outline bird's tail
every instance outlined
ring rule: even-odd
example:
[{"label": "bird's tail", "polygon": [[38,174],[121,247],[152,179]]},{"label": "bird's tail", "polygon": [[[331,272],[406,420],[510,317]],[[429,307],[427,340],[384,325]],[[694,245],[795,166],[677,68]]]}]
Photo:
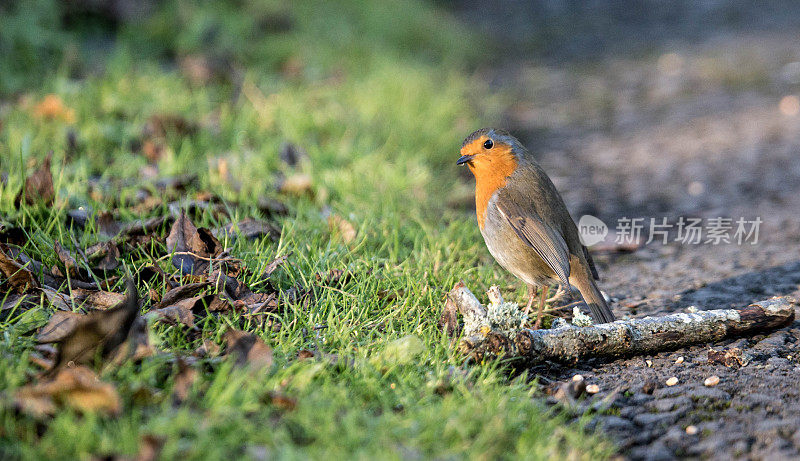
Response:
[{"label": "bird's tail", "polygon": [[598,323],[609,323],[615,321],[615,317],[605,300],[602,294],[594,281],[586,273],[586,276],[577,277],[573,277],[571,281],[578,289],[585,302],[588,306],[594,320]]}]

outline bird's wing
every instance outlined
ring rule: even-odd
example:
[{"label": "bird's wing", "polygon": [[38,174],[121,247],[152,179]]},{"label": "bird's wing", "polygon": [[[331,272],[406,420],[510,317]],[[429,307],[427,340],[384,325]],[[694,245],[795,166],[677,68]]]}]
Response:
[{"label": "bird's wing", "polygon": [[568,247],[562,235],[533,213],[509,198],[499,195],[496,204],[497,208],[522,240],[536,251],[536,252],[554,272],[563,286],[569,287],[568,279],[570,272]]}]

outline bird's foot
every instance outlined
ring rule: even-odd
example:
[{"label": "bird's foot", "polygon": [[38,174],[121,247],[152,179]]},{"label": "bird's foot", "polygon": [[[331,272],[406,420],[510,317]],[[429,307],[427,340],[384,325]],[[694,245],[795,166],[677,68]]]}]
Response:
[{"label": "bird's foot", "polygon": [[556,292],[553,296],[546,299],[546,303],[557,303],[562,301],[567,293],[565,289],[560,285],[559,284]]}]

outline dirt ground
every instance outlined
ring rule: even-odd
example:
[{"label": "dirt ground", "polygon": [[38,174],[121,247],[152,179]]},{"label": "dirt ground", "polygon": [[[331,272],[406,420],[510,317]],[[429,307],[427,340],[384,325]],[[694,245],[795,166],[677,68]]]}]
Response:
[{"label": "dirt ground", "polygon": [[[643,0],[624,11],[601,2],[547,2],[548,8],[513,1],[491,8],[483,2],[465,2],[460,9],[464,16],[478,23],[504,45],[504,63],[481,71],[488,84],[518,101],[506,111],[506,127],[519,136],[537,154],[564,197],[575,219],[588,212],[614,227],[621,217],[666,218],[673,224],[680,217],[762,219],[757,244],[686,244],[675,241],[675,227],[666,246],[656,241],[631,254],[597,256],[603,290],[614,299],[613,308],[618,317],[639,317],[683,311],[690,306],[707,309],[741,306],[777,295],[800,298],[800,45],[798,5],[786,2],[759,9],[746,2],[671,2],[669,11]],[[602,391],[577,406],[600,409],[591,424],[617,439],[623,456],[632,459],[710,458],[715,459],[797,459],[800,455],[800,319],[787,327],[769,334],[624,360],[538,367],[534,372],[553,387],[579,373]],[[752,358],[746,366],[731,368],[707,362],[707,350],[739,347]],[[552,24],[571,24],[575,29],[554,33]],[[714,374],[721,379],[715,387],[704,386],[704,380]],[[678,377],[678,385],[666,386],[670,377]]]}]

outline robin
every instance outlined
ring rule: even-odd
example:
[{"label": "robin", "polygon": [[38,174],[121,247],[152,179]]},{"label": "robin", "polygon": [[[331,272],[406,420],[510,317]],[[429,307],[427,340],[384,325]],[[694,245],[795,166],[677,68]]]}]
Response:
[{"label": "robin", "polygon": [[485,128],[471,133],[463,142],[457,164],[468,166],[476,180],[475,198],[478,225],[491,254],[500,265],[527,284],[529,298],[525,312],[529,312],[533,302],[537,285],[542,288],[535,328],[541,327],[541,315],[546,301],[549,284],[556,282],[568,290],[575,286],[588,306],[595,321],[601,323],[613,322],[615,318],[595,282],[598,276],[594,263],[587,249],[580,241],[577,227],[571,217],[562,198],[546,173],[520,141],[504,130]]}]

